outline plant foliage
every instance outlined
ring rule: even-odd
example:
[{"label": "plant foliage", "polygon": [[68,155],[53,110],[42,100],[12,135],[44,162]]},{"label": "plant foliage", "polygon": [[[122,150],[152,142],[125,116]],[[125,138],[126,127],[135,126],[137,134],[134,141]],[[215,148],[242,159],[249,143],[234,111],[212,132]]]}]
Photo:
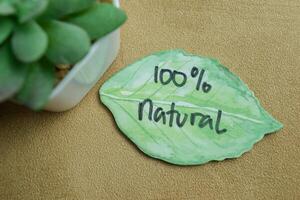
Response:
[{"label": "plant foliage", "polygon": [[127,18],[125,12],[108,3],[102,3],[92,0],[0,0],[0,102],[13,98],[22,104],[27,106],[32,109],[37,110],[41,109],[47,102],[54,86],[55,75],[54,70],[56,65],[65,64],[73,65],[83,58],[88,53],[92,41],[100,38],[116,29],[124,23]]}]

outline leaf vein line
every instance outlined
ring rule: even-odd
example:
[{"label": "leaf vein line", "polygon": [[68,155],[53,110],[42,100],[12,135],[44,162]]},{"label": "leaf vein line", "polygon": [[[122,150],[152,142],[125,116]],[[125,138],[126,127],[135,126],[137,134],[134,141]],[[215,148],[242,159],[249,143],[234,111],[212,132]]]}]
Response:
[{"label": "leaf vein line", "polygon": [[[195,104],[178,101],[176,105],[177,107],[196,108],[200,109],[199,108],[210,111],[211,112],[216,112],[219,110],[217,109],[203,106],[195,105]],[[123,101],[132,102],[141,102],[145,99],[131,98],[129,99],[125,97],[119,97],[102,92],[101,95],[108,97],[112,99]],[[222,114],[240,119],[247,120],[256,123],[261,124],[264,122],[259,121],[259,120],[247,117],[239,114],[226,112],[227,111],[223,111]],[[168,101],[151,100],[155,103],[163,105],[171,105],[172,102]]]},{"label": "leaf vein line", "polygon": [[140,128],[153,140],[156,144],[160,145],[159,142],[156,141],[153,136],[149,133],[148,132],[145,128],[138,123],[136,121],[130,113],[120,104],[115,101],[116,104],[119,105],[122,110],[126,113],[127,113],[127,114]]}]

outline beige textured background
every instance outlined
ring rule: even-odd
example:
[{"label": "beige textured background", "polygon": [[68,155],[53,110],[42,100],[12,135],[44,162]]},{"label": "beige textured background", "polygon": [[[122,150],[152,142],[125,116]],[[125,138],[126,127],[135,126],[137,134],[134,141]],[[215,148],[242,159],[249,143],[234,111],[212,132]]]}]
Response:
[{"label": "beige textured background", "polygon": [[[110,69],[86,97],[79,106],[65,113],[52,113],[46,112],[34,113],[24,108],[8,103],[0,105],[0,199],[125,199],[300,199],[299,135],[300,83],[299,79],[300,73],[300,0],[237,0],[233,1],[221,0],[180,0],[127,0],[122,2],[122,7],[127,11],[129,19],[122,30],[122,46],[119,56]],[[173,48],[182,48],[193,53],[217,58],[245,81],[260,100],[265,109],[285,125],[284,129],[277,133],[265,137],[262,141],[255,145],[253,150],[239,158],[220,162],[212,162],[203,166],[179,167],[171,165],[146,157],[128,140],[117,129],[110,113],[98,100],[98,89],[112,74],[141,57],[152,52]]]}]

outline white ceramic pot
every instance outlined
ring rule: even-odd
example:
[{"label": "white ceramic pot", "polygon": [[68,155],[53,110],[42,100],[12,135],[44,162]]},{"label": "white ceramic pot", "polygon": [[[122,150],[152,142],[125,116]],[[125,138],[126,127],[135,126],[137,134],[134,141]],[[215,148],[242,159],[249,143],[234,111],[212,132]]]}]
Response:
[{"label": "white ceramic pot", "polygon": [[[72,108],[78,104],[95,84],[109,67],[112,63],[116,57],[118,53],[120,45],[120,30],[118,29],[113,32],[100,39],[93,44],[89,52],[80,62],[73,66],[72,70],[68,73],[64,79],[55,87],[51,95],[48,104],[44,108],[44,110],[59,112],[68,110]],[[115,6],[119,7],[119,0],[114,0],[113,2]]]}]

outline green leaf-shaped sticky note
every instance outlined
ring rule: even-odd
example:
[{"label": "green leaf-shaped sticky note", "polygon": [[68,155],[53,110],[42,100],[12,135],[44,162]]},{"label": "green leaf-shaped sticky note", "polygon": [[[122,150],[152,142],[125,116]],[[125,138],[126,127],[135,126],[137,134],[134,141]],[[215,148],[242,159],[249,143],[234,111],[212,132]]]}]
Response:
[{"label": "green leaf-shaped sticky note", "polygon": [[13,53],[11,52],[10,45],[7,43],[0,47],[0,102],[1,102],[11,97],[21,88],[26,76],[27,70],[27,66],[19,62],[13,57]]},{"label": "green leaf-shaped sticky note", "polygon": [[251,91],[239,78],[215,60],[199,56],[191,55],[180,50],[173,50],[154,54],[142,59],[120,71],[106,82],[100,90],[101,100],[112,112],[119,127],[141,150],[150,156],[175,164],[184,165],[202,164],[212,160],[222,160],[226,158],[235,158],[252,148],[253,144],[261,140],[266,133],[270,133],[279,129],[283,126],[263,109]]},{"label": "green leaf-shaped sticky note", "polygon": [[111,32],[116,29],[120,26],[126,21],[127,17],[124,11],[118,8],[111,4],[107,3],[97,3],[89,9],[76,15],[72,16],[66,20],[69,21],[67,22],[73,23],[81,27],[88,32],[89,35],[91,39],[97,39]]},{"label": "green leaf-shaped sticky note", "polygon": [[75,25],[63,22],[55,21],[51,21],[43,26],[47,33],[49,37],[49,43],[46,55],[49,60],[56,64],[74,64],[82,58],[88,53],[90,46],[90,40],[87,33],[79,27]]},{"label": "green leaf-shaped sticky note", "polygon": [[8,18],[0,18],[0,29],[1,27],[0,36],[0,45],[8,38],[12,31],[14,26],[14,24],[12,20]]},{"label": "green leaf-shaped sticky note", "polygon": [[23,86],[16,96],[15,99],[22,104],[27,106],[32,109],[37,110],[41,109],[47,102],[52,91],[54,84],[55,77],[54,66],[52,65],[48,62],[43,60],[41,63],[35,63],[30,66],[25,82]]},{"label": "green leaf-shaped sticky note", "polygon": [[48,43],[48,39],[47,35],[43,29],[42,29],[36,22],[32,21],[18,26],[15,31],[12,38],[12,47],[14,52],[16,56],[20,61],[27,62],[33,62],[41,58],[46,51]]},{"label": "green leaf-shaped sticky note", "polygon": [[24,1],[18,1],[18,3],[16,3],[17,12],[19,21],[20,22],[22,23],[32,19],[33,18],[39,15],[46,9],[48,4],[48,0],[28,0]]},{"label": "green leaf-shaped sticky note", "polygon": [[74,13],[81,11],[87,8],[93,4],[97,0],[49,0],[49,4],[45,12],[41,17],[41,18],[46,19],[50,19],[57,18]]}]

